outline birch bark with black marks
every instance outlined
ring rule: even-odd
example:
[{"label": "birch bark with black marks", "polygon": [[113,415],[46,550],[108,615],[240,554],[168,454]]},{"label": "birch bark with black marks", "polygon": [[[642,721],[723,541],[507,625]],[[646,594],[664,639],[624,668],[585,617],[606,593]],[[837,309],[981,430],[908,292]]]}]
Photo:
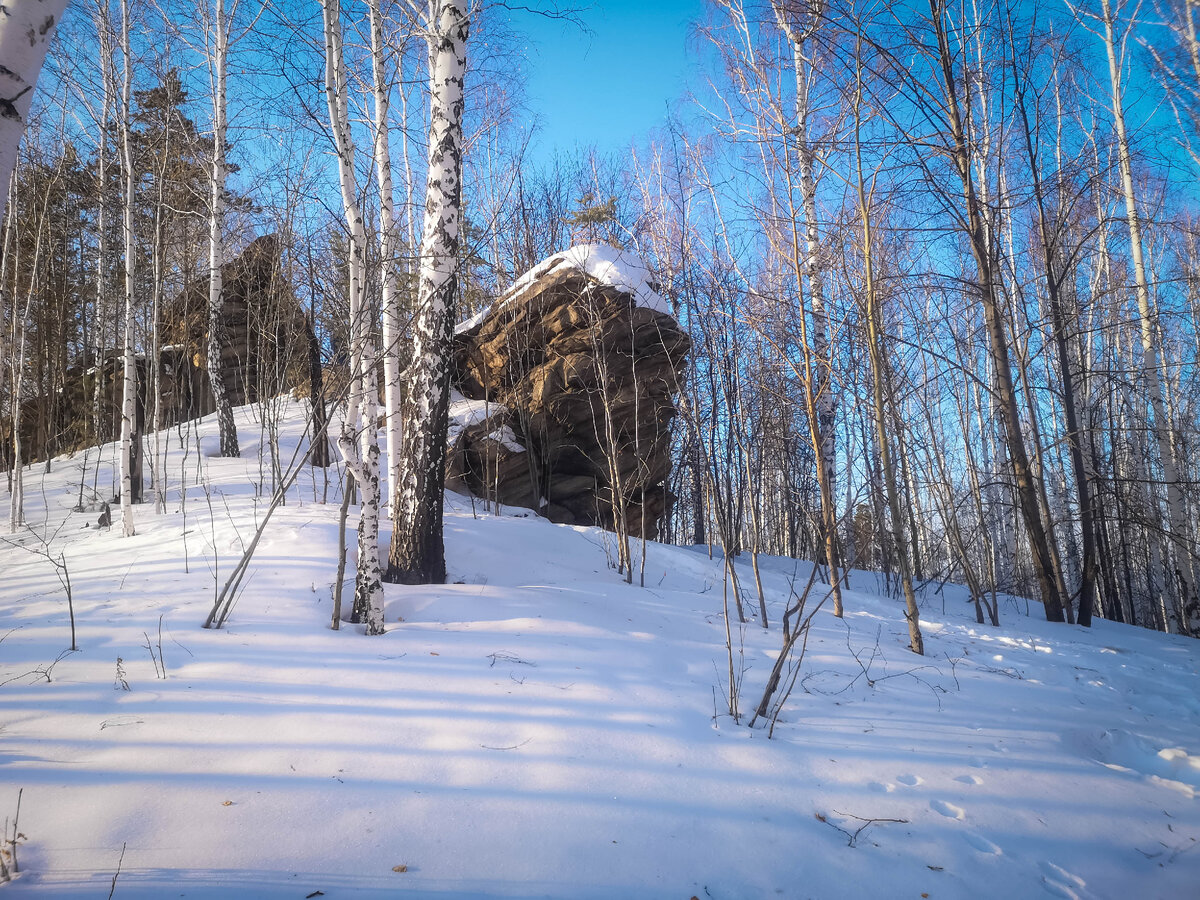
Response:
[{"label": "birch bark with black marks", "polygon": [[380,0],[367,0],[371,39],[371,53],[374,99],[374,159],[379,191],[379,244],[381,264],[382,340],[384,384],[384,415],[389,481],[394,497],[399,478],[402,434],[400,405],[402,394],[400,359],[400,346],[402,319],[398,286],[399,264],[396,238],[395,205],[389,133],[389,116],[391,84],[387,76],[386,49]]},{"label": "birch bark with black marks", "polygon": [[230,20],[226,15],[224,0],[214,0],[211,43],[212,49],[209,62],[212,87],[213,125],[213,146],[210,183],[208,332],[206,352],[208,377],[216,408],[221,457],[240,457],[237,431],[223,373],[222,354],[226,341],[223,311],[223,285],[221,265],[224,254],[224,235],[223,231],[227,174],[225,151],[227,131],[227,107],[226,88],[228,61]]},{"label": "birch bark with black marks", "polygon": [[[67,0],[8,0],[0,9],[0,94],[0,185],[7,186],[15,168],[21,139],[24,133],[35,87],[57,25],[67,6]],[[9,198],[6,191],[0,198],[0,215]]]},{"label": "birch bark with black marks", "polygon": [[349,102],[341,20],[340,0],[322,0],[326,60],[326,100],[338,163],[339,183],[347,227],[350,352],[350,385],[346,411],[337,445],[360,490],[359,546],[354,607],[350,621],[366,623],[368,635],[384,634],[384,601],[378,546],[380,502],[378,433],[376,423],[377,405],[371,333],[370,306],[365,297],[365,260],[366,234],[362,214],[357,201],[354,166],[355,150],[350,129]]},{"label": "birch bark with black marks", "polygon": [[396,512],[386,580],[406,584],[443,583],[446,573],[442,525],[451,350],[457,296],[463,134],[464,82],[469,21],[462,3],[457,0],[435,0],[429,21],[431,110],[428,171],[412,361],[408,379],[410,387],[403,418],[402,467],[393,508]]},{"label": "birch bark with black marks", "polygon": [[136,457],[141,436],[137,434],[136,403],[137,374],[134,342],[135,236],[133,220],[135,199],[135,179],[133,160],[131,115],[132,63],[130,36],[131,25],[129,0],[122,0],[121,41],[124,67],[121,89],[121,152],[124,174],[123,221],[122,225],[125,280],[125,306],[123,336],[123,385],[121,411],[120,460],[122,531],[127,538],[136,534],[132,508],[134,501],[140,502],[141,486]]}]

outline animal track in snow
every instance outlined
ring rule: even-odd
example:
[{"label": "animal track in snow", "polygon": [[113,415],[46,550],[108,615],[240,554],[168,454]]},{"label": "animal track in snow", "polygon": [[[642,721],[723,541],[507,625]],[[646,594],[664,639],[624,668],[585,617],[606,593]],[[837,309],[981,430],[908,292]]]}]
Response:
[{"label": "animal track in snow", "polygon": [[1048,861],[1041,861],[1039,867],[1043,873],[1042,884],[1050,894],[1070,900],[1080,900],[1084,896],[1079,892],[1087,886],[1085,881],[1062,868]]},{"label": "animal track in snow", "polygon": [[992,855],[1001,855],[1003,852],[999,846],[993,843],[977,833],[969,832],[965,835],[966,841],[976,850],[981,853]]},{"label": "animal track in snow", "polygon": [[877,782],[872,782],[867,785],[868,790],[878,793],[890,793],[895,790],[895,786],[889,783]]},{"label": "animal track in snow", "polygon": [[896,780],[900,783],[907,786],[916,786],[923,783],[923,779],[913,774],[905,774],[897,776]]},{"label": "animal track in snow", "polygon": [[980,785],[983,783],[983,779],[973,775],[966,774],[954,777],[954,781],[965,784],[974,785]]},{"label": "animal track in snow", "polygon": [[930,807],[935,811],[948,818],[959,819],[963,819],[966,811],[954,804],[941,800],[936,799],[930,802]]},{"label": "animal track in snow", "polygon": [[1092,759],[1108,768],[1143,776],[1153,783],[1176,790],[1190,797],[1195,797],[1200,786],[1200,755],[1193,755],[1178,747],[1161,747],[1161,743],[1121,729],[1111,729],[1100,732],[1079,731],[1064,735],[1064,742],[1085,757]]}]

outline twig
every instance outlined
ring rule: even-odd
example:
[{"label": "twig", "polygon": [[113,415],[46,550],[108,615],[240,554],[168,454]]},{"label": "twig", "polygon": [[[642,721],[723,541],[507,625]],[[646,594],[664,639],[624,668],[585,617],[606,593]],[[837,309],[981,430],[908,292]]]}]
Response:
[{"label": "twig", "polygon": [[505,662],[513,664],[518,664],[536,667],[536,664],[522,659],[514,655],[503,652],[497,652],[489,654],[487,658],[491,659],[490,668],[495,666],[497,662]]},{"label": "twig", "polygon": [[23,787],[18,792],[18,800],[13,822],[13,834],[10,842],[13,874],[18,874],[20,870],[17,858],[17,847],[19,839],[23,837],[19,831],[19,815],[23,793]]},{"label": "twig", "polygon": [[68,605],[71,637],[70,651],[78,650],[77,642],[72,589],[64,550],[60,551],[56,557],[51,552],[51,544],[61,530],[62,526],[48,537],[35,531],[32,527],[27,525],[27,530],[42,545],[38,547],[30,547],[20,542],[4,538],[0,538],[3,543],[44,558],[55,568],[55,573],[65,593]]},{"label": "twig", "polygon": [[160,618],[159,627],[158,652],[156,655],[154,645],[147,632],[143,632],[145,639],[143,646],[148,652],[150,656],[154,667],[156,678],[161,679],[166,679],[165,663],[162,659],[161,636],[161,615]]},{"label": "twig", "polygon": [[9,677],[0,682],[0,687],[29,676],[35,676],[35,682],[39,679],[44,678],[47,683],[52,683],[52,673],[57,664],[73,652],[79,652],[69,649],[60,652],[54,661],[37,667],[31,671]]},{"label": "twig", "polygon": [[130,687],[125,676],[126,674],[123,665],[123,660],[119,655],[116,659],[116,669],[114,685],[114,689],[129,691]]},{"label": "twig", "polygon": [[109,894],[108,895],[108,900],[112,900],[115,890],[121,869],[126,848],[126,842],[123,842],[118,864],[116,871],[113,875]]},{"label": "twig", "polygon": [[480,744],[481,748],[491,750],[503,751],[519,749],[530,742],[533,738],[530,738],[516,745],[504,747],[499,747]]},{"label": "twig", "polygon": [[[19,866],[17,858],[17,846],[20,839],[24,837],[19,831],[19,815],[23,788],[18,791],[17,809],[12,822],[12,833],[10,838],[9,832],[8,819],[5,819],[2,843],[0,847],[0,883],[11,881],[13,875],[19,874]],[[11,869],[5,858],[11,861]]]},{"label": "twig", "polygon": [[310,442],[304,455],[297,454],[293,458],[290,471],[272,500],[263,518],[259,523],[252,538],[223,587],[215,598],[213,606],[204,623],[205,628],[218,628],[222,627],[243,587],[242,582],[259,543],[275,511],[283,502],[287,493],[303,469],[313,451],[314,445]]},{"label": "twig", "polygon": [[848,837],[848,846],[852,848],[856,846],[859,836],[872,825],[888,823],[907,824],[910,820],[897,818],[873,818],[863,817],[852,814],[843,813],[837,810],[832,810],[835,814],[859,821],[863,823],[859,828],[851,832],[828,820],[827,816],[816,812],[815,817],[820,821],[828,825]]}]

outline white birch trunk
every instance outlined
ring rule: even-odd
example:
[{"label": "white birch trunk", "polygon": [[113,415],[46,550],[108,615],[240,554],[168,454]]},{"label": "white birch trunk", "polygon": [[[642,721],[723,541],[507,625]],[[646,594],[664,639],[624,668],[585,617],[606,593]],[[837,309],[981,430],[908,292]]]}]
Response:
[{"label": "white birch trunk", "polygon": [[[16,164],[18,148],[25,128],[34,90],[56,27],[67,7],[67,0],[8,0],[0,9],[0,98],[0,185],[7,186]],[[7,203],[7,192],[0,202]]]},{"label": "white birch trunk", "polygon": [[362,418],[364,423],[359,435],[358,470],[354,473],[360,487],[361,514],[358,535],[358,561],[354,607],[358,619],[365,620],[367,635],[379,635],[385,632],[385,599],[379,553],[379,522],[381,513],[380,448],[375,424],[378,418],[377,387],[374,364],[366,368],[362,382]]},{"label": "white birch trunk", "polygon": [[326,57],[326,97],[338,163],[339,183],[348,229],[348,274],[351,354],[351,384],[346,413],[337,445],[360,490],[359,552],[356,573],[356,589],[352,622],[366,620],[368,634],[384,634],[384,601],[378,547],[378,524],[380,509],[379,456],[373,362],[367,352],[370,332],[369,305],[363,302],[364,251],[367,237],[358,203],[354,171],[354,148],[349,125],[349,109],[340,14],[340,0],[322,0]]},{"label": "white birch trunk", "polygon": [[130,537],[136,533],[132,510],[136,427],[136,363],[134,350],[133,317],[135,273],[133,215],[134,197],[134,179],[131,140],[131,120],[132,61],[131,57],[129,0],[122,0],[122,48],[124,59],[121,115],[122,137],[122,159],[125,187],[123,201],[123,238],[125,273],[125,305],[123,347],[123,385],[120,446],[121,503],[123,536]]},{"label": "white birch trunk", "polygon": [[367,0],[370,21],[374,99],[375,137],[374,157],[380,197],[380,237],[382,309],[382,330],[384,381],[384,412],[388,470],[388,484],[394,498],[399,478],[401,450],[401,375],[399,359],[402,319],[399,294],[397,288],[398,263],[396,250],[393,179],[388,127],[390,86],[386,78],[384,34],[380,0]]},{"label": "white birch trunk", "polygon": [[[798,32],[788,17],[788,9],[778,0],[773,0],[772,5],[778,25],[791,45],[796,90],[794,123],[791,127],[799,173],[801,202],[804,229],[803,242],[804,259],[802,268],[811,304],[812,330],[810,345],[802,349],[812,360],[808,386],[810,414],[816,416],[812,425],[814,454],[821,499],[823,541],[835,615],[840,617],[843,613],[839,571],[837,524],[833,467],[835,453],[834,404],[829,336],[830,326],[820,254],[820,235],[817,213],[814,167],[815,155],[808,133],[809,111],[809,78],[812,67],[804,51],[806,34]],[[792,251],[798,255],[802,247],[796,245]]]},{"label": "white birch trunk", "polygon": [[[16,533],[24,522],[23,497],[23,470],[24,466],[20,424],[23,408],[24,373],[26,368],[28,327],[36,295],[36,281],[45,231],[49,186],[36,225],[34,254],[30,272],[30,278],[21,319],[13,324],[15,341],[17,349],[13,362],[12,382],[13,396],[12,416],[13,430],[13,468],[14,476],[10,499],[10,533]],[[14,302],[17,280],[17,268],[14,263]],[[10,233],[13,229],[14,216],[10,216]],[[19,327],[19,337],[15,334]],[[15,187],[13,192],[15,201]]]},{"label": "white birch trunk", "polygon": [[223,255],[223,221],[227,175],[225,148],[227,129],[227,107],[226,92],[229,28],[223,0],[215,0],[213,30],[213,52],[210,58],[213,110],[213,150],[210,187],[208,339],[206,353],[208,374],[217,414],[221,457],[240,457],[236,426],[223,375],[222,351],[226,341],[222,306],[223,286],[221,267]]},{"label": "white birch trunk", "polygon": [[[404,176],[405,220],[407,239],[407,250],[410,255],[417,245],[417,235],[415,205],[415,187],[408,139],[409,107],[407,91],[402,85],[399,95],[401,103],[401,153],[404,165]],[[406,269],[411,270],[411,259],[406,262]]]},{"label": "white birch trunk", "polygon": [[97,156],[98,182],[96,289],[93,316],[93,366],[95,375],[91,402],[95,443],[100,444],[110,437],[109,423],[102,421],[103,412],[102,399],[109,319],[110,315],[108,289],[108,256],[109,252],[108,231],[109,196],[108,187],[108,126],[115,97],[115,74],[113,70],[111,22],[106,0],[97,3],[96,24],[100,54],[102,93],[99,144]]},{"label": "white birch trunk", "polygon": [[430,72],[431,106],[428,172],[409,398],[404,418],[402,471],[393,508],[397,511],[389,559],[388,580],[406,583],[441,583],[446,578],[442,527],[445,449],[449,394],[449,361],[456,303],[461,191],[463,102],[469,20],[459,0],[437,0],[430,8]]}]

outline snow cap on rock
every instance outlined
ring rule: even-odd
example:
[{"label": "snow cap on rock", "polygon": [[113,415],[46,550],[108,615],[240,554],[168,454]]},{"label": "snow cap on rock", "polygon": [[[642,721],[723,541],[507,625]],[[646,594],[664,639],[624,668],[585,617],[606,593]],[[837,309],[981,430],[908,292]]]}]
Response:
[{"label": "snow cap on rock", "polygon": [[522,297],[546,275],[557,269],[565,267],[581,271],[599,283],[613,287],[632,296],[638,305],[669,315],[673,314],[670,303],[658,293],[652,274],[639,255],[629,251],[624,251],[603,243],[594,243],[573,246],[544,260],[526,273],[508,289],[494,305],[485,308],[456,327],[456,333],[463,333],[471,330],[508,303]]}]

